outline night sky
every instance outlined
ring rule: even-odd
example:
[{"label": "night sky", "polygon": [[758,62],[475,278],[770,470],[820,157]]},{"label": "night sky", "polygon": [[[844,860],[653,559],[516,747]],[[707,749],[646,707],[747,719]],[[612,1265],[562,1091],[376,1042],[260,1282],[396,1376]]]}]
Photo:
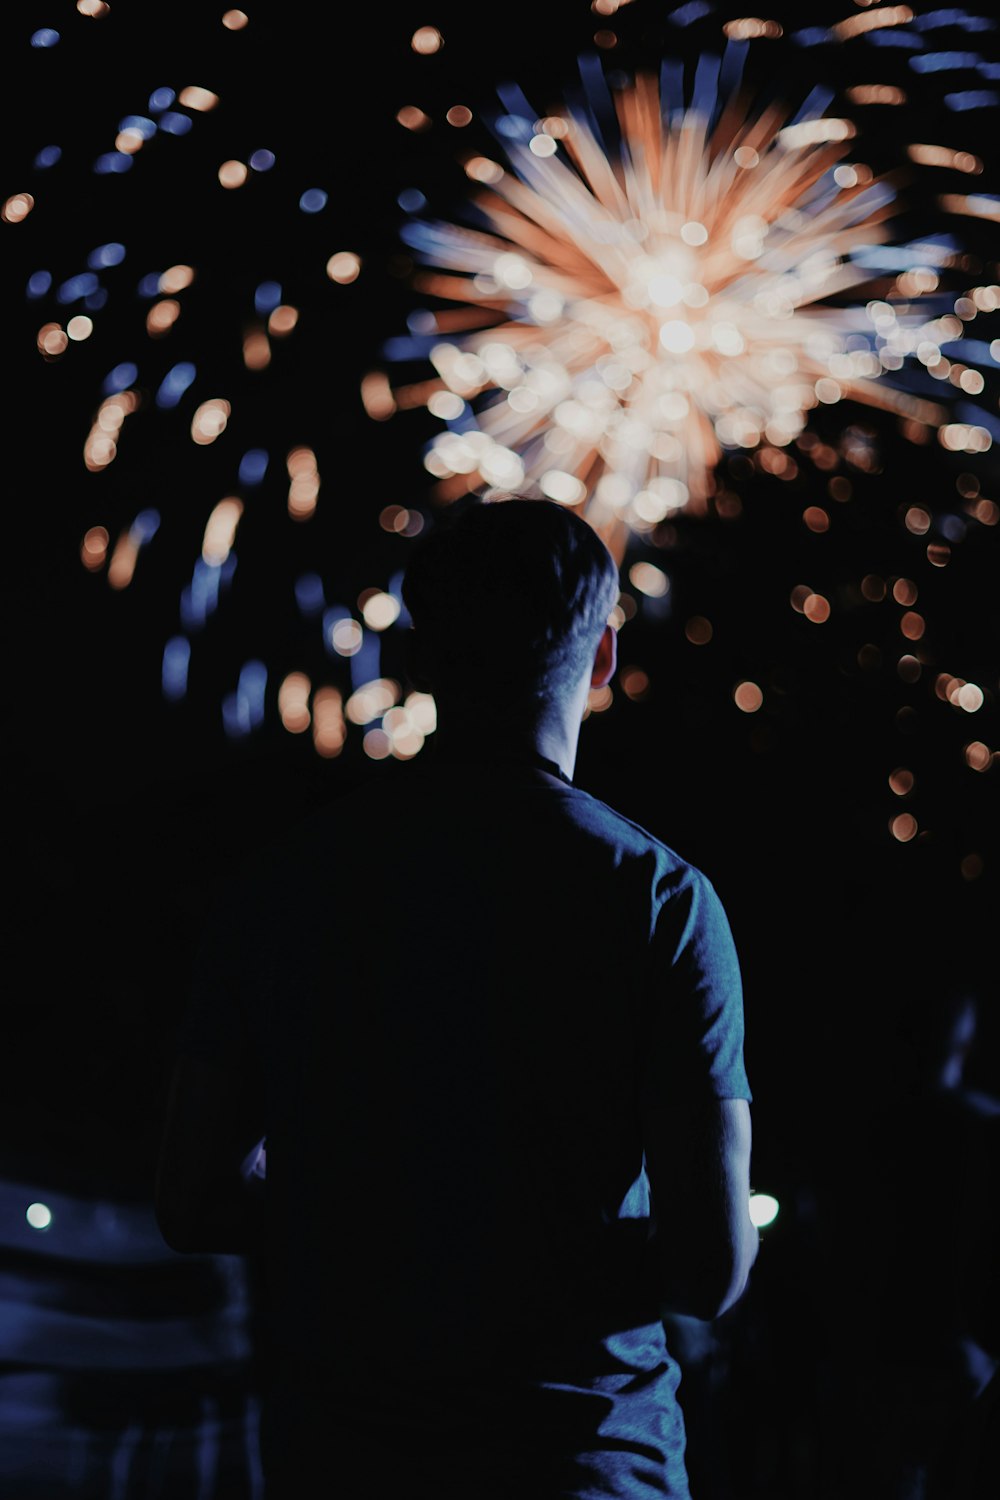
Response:
[{"label": "night sky", "polygon": [[[281,725],[276,693],[289,671],[352,692],[351,662],[325,648],[321,620],[296,601],[296,581],[318,574],[327,604],[359,618],[359,594],[396,587],[413,540],[379,521],[395,505],[431,526],[438,509],[422,452],[442,423],[419,407],[376,423],[364,412],[359,385],[375,369],[401,380],[384,349],[429,302],[413,286],[400,195],[426,218],[468,220],[469,184],[459,154],[500,149],[490,131],[499,85],[518,84],[543,114],[580,89],[577,56],[599,53],[608,72],[682,59],[687,87],[736,7],[634,5],[600,17],[587,4],[332,8],[325,35],[312,5],[253,5],[245,30],[226,30],[219,6],[114,7],[98,20],[63,1],[6,15],[5,196],[29,192],[36,202],[24,222],[2,224],[7,482],[4,511],[5,695],[8,1029],[1,1074],[9,1171],[104,1194],[148,1192],[166,1066],[207,904],[245,854],[359,781],[408,775],[405,762],[366,756],[358,725],[331,759]],[[679,514],[630,544],[621,569],[631,615],[619,633],[620,665],[646,673],[649,688],[590,715],[582,730],[576,782],[648,828],[712,876],[729,912],[744,968],[755,1129],[754,1186],[777,1195],[787,1218],[772,1230],[775,1265],[807,1283],[849,1227],[854,1175],[865,1173],[864,1124],[905,1058],[906,1013],[957,981],[981,995],[981,1027],[969,1077],[996,1089],[1000,1072],[993,952],[998,870],[997,452],[949,452],[932,429],[915,442],[895,414],[846,400],[809,412],[808,442],[790,445],[794,477],[770,474],[753,453],[728,453],[707,515]],[[752,41],[745,72],[754,92],[798,107],[816,85],[859,127],[848,157],[888,176],[897,193],[890,244],[953,237],[940,288],[956,299],[999,281],[996,220],[946,208],[946,195],[997,195],[998,31],[973,26],[974,10],[906,31],[914,46],[822,38],[823,27],[862,12],[846,4],[811,6],[768,6],[786,34]],[[203,626],[184,629],[181,608],[211,508],[228,494],[244,498],[233,574]],[[148,116],[154,89],[213,90],[220,102],[175,135],[162,127],[122,172],[92,170],[129,115]],[[134,362],[140,408],[125,419],[115,462],[89,473],[82,452],[110,371]],[[40,327],[86,313],[83,297],[60,304],[56,290],[110,244],[125,246],[121,262],[101,268],[91,335],[46,358],[35,347]],[[84,534],[103,525],[114,541],[148,511],[160,518],[125,589],[80,562]],[[268,281],[300,316],[261,371],[246,369],[243,339],[267,320],[254,301]],[[195,270],[170,331],[151,339],[141,279],[182,264]],[[226,734],[222,706],[249,660],[267,668],[263,721],[248,734]],[[996,363],[984,362],[985,388],[973,396],[918,369],[914,392],[973,410],[999,439]],[[288,518],[285,455],[298,445],[314,452],[321,485],[311,520]],[[165,644],[181,634],[192,644],[186,695],[167,702],[160,683]],[[213,397],[232,404],[227,429],[210,445],[190,441],[194,408]],[[906,150],[926,141],[982,158],[982,172],[914,163]],[[370,892],[373,930],[414,894],[397,888],[388,849],[383,887]],[[382,632],[377,676],[404,680],[403,628]],[[156,406],[161,380],[179,361],[195,365],[195,380],[172,408]],[[905,104],[858,106],[844,91],[871,82],[905,89]],[[651,560],[670,580],[662,600],[629,586],[629,567]],[[220,186],[218,168],[270,152],[236,189]],[[816,624],[791,602],[802,587],[830,602],[829,618]],[[263,480],[241,486],[238,467],[249,449],[270,455]],[[326,262],[342,250],[361,258],[355,281],[331,281]],[[438,26],[446,45],[428,57],[410,48],[417,25]],[[948,700],[946,674],[982,689],[973,711]],[[1000,339],[1000,312],[984,307],[966,337]],[[882,271],[849,301],[892,295],[893,273]],[[764,694],[757,712],[740,711],[733,690],[749,680]],[[407,131],[395,118],[406,104],[426,111],[429,128]],[[920,70],[912,60],[949,51],[961,60]],[[915,819],[916,835],[902,840],[889,827],[903,813]],[[690,640],[694,617],[712,622],[707,644]],[[310,188],[328,195],[317,213],[298,206]],[[38,297],[24,291],[40,269],[53,281]],[[473,112],[465,128],[446,123],[456,103]],[[900,629],[907,609],[923,621],[917,639]],[[43,26],[60,31],[57,45],[30,45]],[[975,108],[953,102],[974,89],[993,96]],[[61,159],[39,168],[37,152],[55,143]],[[889,784],[901,769],[913,775],[906,796]]]}]

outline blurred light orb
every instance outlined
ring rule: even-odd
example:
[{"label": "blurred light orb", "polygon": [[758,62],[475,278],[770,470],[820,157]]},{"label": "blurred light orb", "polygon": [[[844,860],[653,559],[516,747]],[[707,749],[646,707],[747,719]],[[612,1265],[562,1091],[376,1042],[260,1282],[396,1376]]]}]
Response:
[{"label": "blurred light orb", "polygon": [[774,1222],[779,1212],[779,1205],[777,1199],[765,1193],[751,1193],[749,1205],[749,1215],[754,1226],[760,1229]]},{"label": "blurred light orb", "polygon": [[221,18],[223,26],[227,29],[233,31],[241,30],[248,25],[249,19],[246,13],[238,9],[230,9],[225,12]]},{"label": "blurred light orb", "polygon": [[333,254],[329,259],[326,266],[326,273],[330,279],[340,284],[348,284],[356,280],[360,273],[361,267],[361,258],[353,252],[345,251],[340,251]]},{"label": "blurred light orb", "polygon": [[304,190],[299,199],[299,207],[301,211],[310,214],[320,213],[326,206],[328,201],[328,195],[325,190],[317,188]]},{"label": "blurred light orb", "polygon": [[418,28],[411,37],[411,47],[414,52],[420,55],[430,55],[440,50],[444,43],[442,35],[435,27],[429,25]]},{"label": "blurred light orb", "polygon": [[735,704],[742,712],[749,713],[757,712],[763,704],[763,694],[758,684],[751,681],[742,681],[734,688],[733,697]]},{"label": "blurred light orb", "polygon": [[34,197],[29,193],[24,192],[14,194],[6,200],[0,213],[3,222],[14,224],[22,222],[32,210],[35,202]]},{"label": "blurred light orb", "polygon": [[46,1230],[52,1225],[53,1217],[50,1207],[40,1202],[34,1202],[28,1206],[25,1216],[28,1223],[32,1228],[42,1231]]},{"label": "blurred light orb", "polygon": [[229,159],[218,168],[218,180],[225,189],[235,189],[244,185],[248,177],[248,170],[245,164],[234,159]]}]

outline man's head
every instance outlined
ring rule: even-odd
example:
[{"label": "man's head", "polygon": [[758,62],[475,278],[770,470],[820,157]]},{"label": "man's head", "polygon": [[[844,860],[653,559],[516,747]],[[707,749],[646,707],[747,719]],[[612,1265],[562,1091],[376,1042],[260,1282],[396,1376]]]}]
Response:
[{"label": "man's head", "polygon": [[529,719],[570,698],[590,668],[619,591],[618,569],[603,542],[586,522],[553,502],[511,499],[493,502],[477,502],[460,511],[450,511],[416,547],[403,582],[403,597],[413,622],[416,670],[437,694],[474,706],[502,697],[506,710]]}]

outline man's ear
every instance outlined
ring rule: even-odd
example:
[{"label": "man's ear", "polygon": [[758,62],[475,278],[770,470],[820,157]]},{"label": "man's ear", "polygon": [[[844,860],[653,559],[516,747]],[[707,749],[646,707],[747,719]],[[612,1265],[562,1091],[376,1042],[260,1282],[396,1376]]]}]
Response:
[{"label": "man's ear", "polygon": [[591,688],[601,688],[608,684],[613,676],[617,665],[617,633],[611,625],[607,625],[603,632],[595,654],[594,663],[591,678]]}]

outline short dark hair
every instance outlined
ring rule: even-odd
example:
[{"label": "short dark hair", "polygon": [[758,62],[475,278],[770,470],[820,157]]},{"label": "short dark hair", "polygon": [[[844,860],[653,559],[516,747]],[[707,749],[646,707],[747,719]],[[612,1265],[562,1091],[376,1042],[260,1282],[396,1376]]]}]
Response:
[{"label": "short dark hair", "polygon": [[601,635],[619,595],[618,567],[604,543],[586,520],[552,501],[514,498],[476,500],[447,512],[415,546],[401,589],[415,631],[416,660],[432,686],[469,700],[490,698],[500,689],[509,704],[528,710],[573,689],[592,661]]}]

